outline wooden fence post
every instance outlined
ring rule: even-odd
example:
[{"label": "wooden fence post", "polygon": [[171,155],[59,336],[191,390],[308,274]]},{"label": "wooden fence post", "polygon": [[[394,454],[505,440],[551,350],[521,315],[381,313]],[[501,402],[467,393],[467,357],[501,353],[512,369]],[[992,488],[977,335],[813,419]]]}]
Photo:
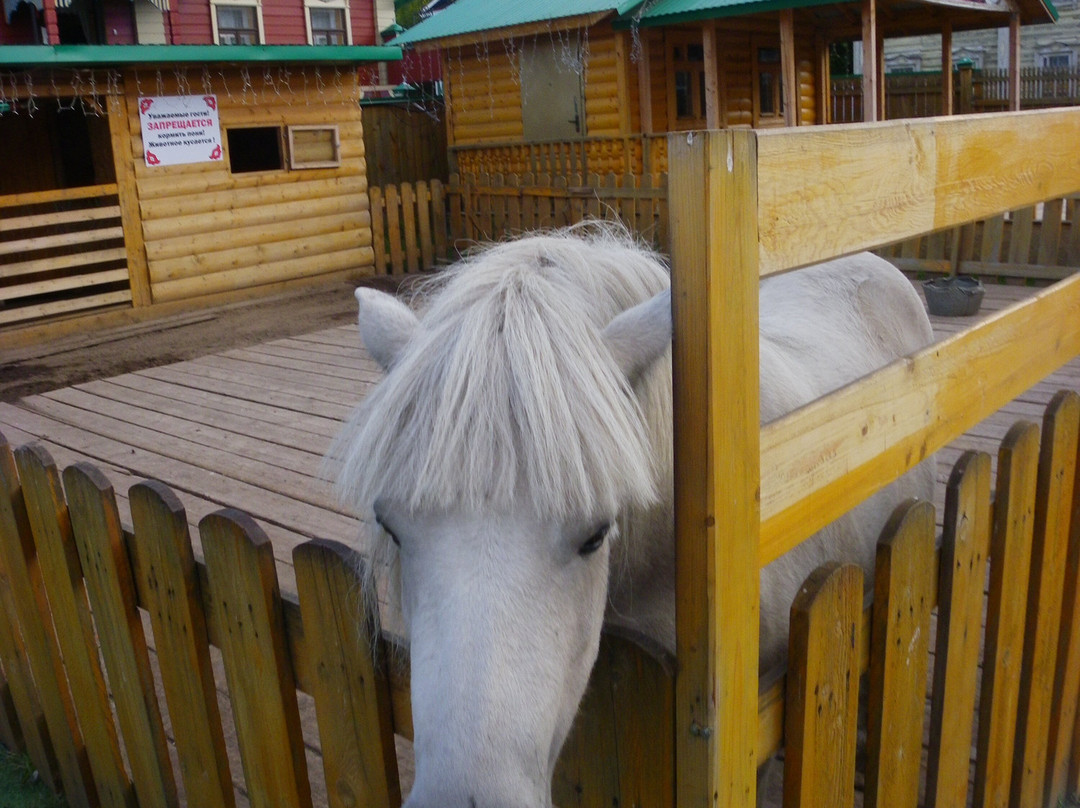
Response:
[{"label": "wooden fence post", "polygon": [[756,747],[758,700],[759,521],[759,462],[757,140],[753,131],[724,131],[673,136],[668,139],[673,280],[676,480],[677,655],[675,742],[677,804],[683,808],[710,806],[754,806],[756,797]]}]

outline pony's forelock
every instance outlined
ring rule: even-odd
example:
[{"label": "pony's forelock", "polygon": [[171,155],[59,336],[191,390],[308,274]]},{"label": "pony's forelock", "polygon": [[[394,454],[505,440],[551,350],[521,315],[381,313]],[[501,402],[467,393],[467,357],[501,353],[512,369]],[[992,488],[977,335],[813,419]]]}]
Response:
[{"label": "pony's forelock", "polygon": [[363,516],[376,498],[386,498],[413,509],[486,508],[500,510],[528,507],[551,518],[614,512],[628,505],[644,505],[656,499],[656,464],[640,402],[649,396],[636,396],[601,342],[600,332],[616,314],[655,295],[669,284],[667,270],[655,254],[632,241],[622,230],[600,226],[569,229],[498,244],[468,257],[424,289],[418,308],[424,309],[418,330],[385,378],[354,412],[331,449],[341,499]]}]

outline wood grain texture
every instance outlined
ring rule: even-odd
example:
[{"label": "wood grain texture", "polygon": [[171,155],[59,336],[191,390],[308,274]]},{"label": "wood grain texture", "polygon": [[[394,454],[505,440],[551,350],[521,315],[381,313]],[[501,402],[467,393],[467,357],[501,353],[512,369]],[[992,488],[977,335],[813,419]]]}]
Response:
[{"label": "wood grain texture", "polygon": [[1029,589],[1020,684],[1019,716],[1009,805],[1017,808],[1040,803],[1044,795],[1048,758],[1048,741],[1060,625],[1064,577],[1068,545],[1068,529],[1080,420],[1080,396],[1071,391],[1060,393],[1053,398],[1044,417],[1038,475]]},{"label": "wood grain texture", "polygon": [[863,572],[859,566],[830,563],[818,568],[806,581],[791,606],[785,727],[784,808],[828,808],[853,804],[859,676],[859,652],[862,628]]},{"label": "wood grain texture", "polygon": [[57,469],[48,452],[42,446],[30,445],[16,449],[15,458],[36,546],[42,578],[51,614],[98,795],[103,804],[135,808],[135,793],[124,766],[105,682],[99,662],[97,642],[78,555]]},{"label": "wood grain texture", "polygon": [[207,515],[200,522],[200,534],[205,555],[209,588],[214,610],[219,614],[220,635],[216,638],[222,653],[250,803],[255,808],[286,806],[293,808],[311,808],[311,796],[303,748],[294,678],[285,640],[282,607],[271,546],[264,532],[244,513],[227,509]]},{"label": "wood grain texture", "polygon": [[400,805],[401,794],[393,736],[393,719],[386,665],[388,652],[379,639],[377,614],[365,617],[364,562],[356,553],[336,542],[314,541],[299,545],[293,552],[300,609],[308,653],[317,675],[309,685],[317,713],[330,808],[375,807]]},{"label": "wood grain texture", "polygon": [[936,600],[935,515],[931,502],[908,502],[898,507],[886,527],[877,548],[872,617],[870,669],[868,699],[869,711],[865,805],[883,808],[915,808],[918,804],[931,615]]},{"label": "wood grain texture", "polygon": [[963,455],[951,474],[946,491],[945,525],[942,538],[938,602],[939,606],[927,775],[927,805],[937,808],[963,808],[967,803],[970,752],[976,693],[976,678],[982,632],[983,600],[991,526],[990,499],[990,457],[985,453],[968,452]]},{"label": "wood grain texture", "polygon": [[671,238],[673,249],[674,372],[675,380],[677,647],[680,667],[676,679],[676,717],[677,805],[707,806],[717,799],[725,806],[755,805],[756,769],[759,575],[757,566],[759,465],[757,219],[755,138],[748,132],[728,132],[669,137],[673,174],[670,186]]},{"label": "wood grain texture", "polygon": [[3,583],[10,593],[10,613],[16,617],[25,646],[58,768],[59,780],[70,805],[81,808],[97,803],[97,795],[62,660],[45,593],[24,498],[13,455],[6,439],[0,433],[0,566]]},{"label": "wood grain texture", "polygon": [[[1072,325],[1080,320],[1080,276],[1075,276],[940,342],[761,428],[761,465],[769,472],[762,481],[762,534],[760,564],[768,563],[967,430],[1080,353],[1080,330]],[[1041,351],[1030,351],[1031,333],[1040,333]]]},{"label": "wood grain texture", "polygon": [[65,469],[63,475],[73,533],[96,626],[99,646],[105,666],[136,794],[140,806],[163,808],[179,805],[141,619],[138,613],[133,579],[113,489],[102,473],[89,463],[79,463]]},{"label": "wood grain texture", "polygon": [[170,489],[155,480],[133,485],[129,493],[134,538],[130,543],[132,562],[154,633],[155,649],[160,661],[161,675],[188,804],[213,808],[231,808],[235,802],[218,705],[198,577],[184,508]]},{"label": "wood grain texture", "polygon": [[761,238],[760,270],[763,275],[878,246],[1026,206],[1080,189],[1080,165],[1071,157],[1070,138],[1080,124],[1080,110],[1055,110],[987,116],[958,116],[893,123],[858,124],[793,131],[763,131],[758,134]]},{"label": "wood grain texture", "polygon": [[1039,447],[1039,428],[1031,422],[1020,421],[1009,430],[999,452],[990,551],[990,572],[973,801],[974,808],[1004,808],[1008,805],[1020,683],[1019,669],[1023,654],[1025,616],[1030,569]]}]

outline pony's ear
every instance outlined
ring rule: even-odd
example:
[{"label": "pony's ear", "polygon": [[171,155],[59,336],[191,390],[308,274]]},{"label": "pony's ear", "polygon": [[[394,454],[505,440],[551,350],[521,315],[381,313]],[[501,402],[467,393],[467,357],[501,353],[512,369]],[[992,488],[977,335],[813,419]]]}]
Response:
[{"label": "pony's ear", "polygon": [[603,337],[618,365],[632,383],[655,361],[661,357],[670,345],[672,333],[671,294],[669,288],[647,301],[624,311],[611,320],[603,332]]},{"label": "pony's ear", "polygon": [[418,321],[415,314],[403,303],[391,295],[373,289],[360,287],[356,289],[355,295],[359,305],[358,324],[363,345],[384,370],[389,370],[415,331]]}]

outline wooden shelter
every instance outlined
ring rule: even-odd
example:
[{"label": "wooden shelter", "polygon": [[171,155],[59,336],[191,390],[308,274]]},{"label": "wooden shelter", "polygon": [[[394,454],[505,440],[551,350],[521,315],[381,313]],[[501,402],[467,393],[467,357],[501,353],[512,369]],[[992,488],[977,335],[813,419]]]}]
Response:
[{"label": "wooden shelter", "polygon": [[[153,310],[274,290],[330,275],[370,273],[373,262],[357,62],[399,57],[397,48],[354,46],[11,46],[0,49],[0,146],[10,156],[0,186],[0,328],[114,306],[128,319]],[[147,147],[147,126],[162,126],[140,118],[140,106],[150,116],[168,100],[174,106],[196,101],[207,114],[206,152],[173,164]],[[177,128],[162,137],[168,153],[191,139],[191,129]],[[6,341],[27,339],[38,333],[22,328],[19,335],[0,334]],[[61,330],[86,326],[70,318]]]},{"label": "wooden shelter", "polygon": [[[653,173],[667,167],[663,135],[673,131],[743,127],[761,128],[828,123],[830,44],[861,40],[866,64],[863,108],[866,121],[879,120],[883,106],[883,38],[940,32],[947,76],[951,76],[951,33],[958,30],[1010,27],[1014,58],[1018,55],[1020,24],[1054,21],[1057,14],[1048,0],[856,0],[852,3],[791,0],[666,0],[644,3],[610,0],[542,0],[508,3],[495,10],[479,0],[461,0],[397,37],[393,44],[440,50],[443,65],[449,147],[460,173],[562,171],[569,173]],[[942,89],[946,113],[951,113],[952,85]]]}]

